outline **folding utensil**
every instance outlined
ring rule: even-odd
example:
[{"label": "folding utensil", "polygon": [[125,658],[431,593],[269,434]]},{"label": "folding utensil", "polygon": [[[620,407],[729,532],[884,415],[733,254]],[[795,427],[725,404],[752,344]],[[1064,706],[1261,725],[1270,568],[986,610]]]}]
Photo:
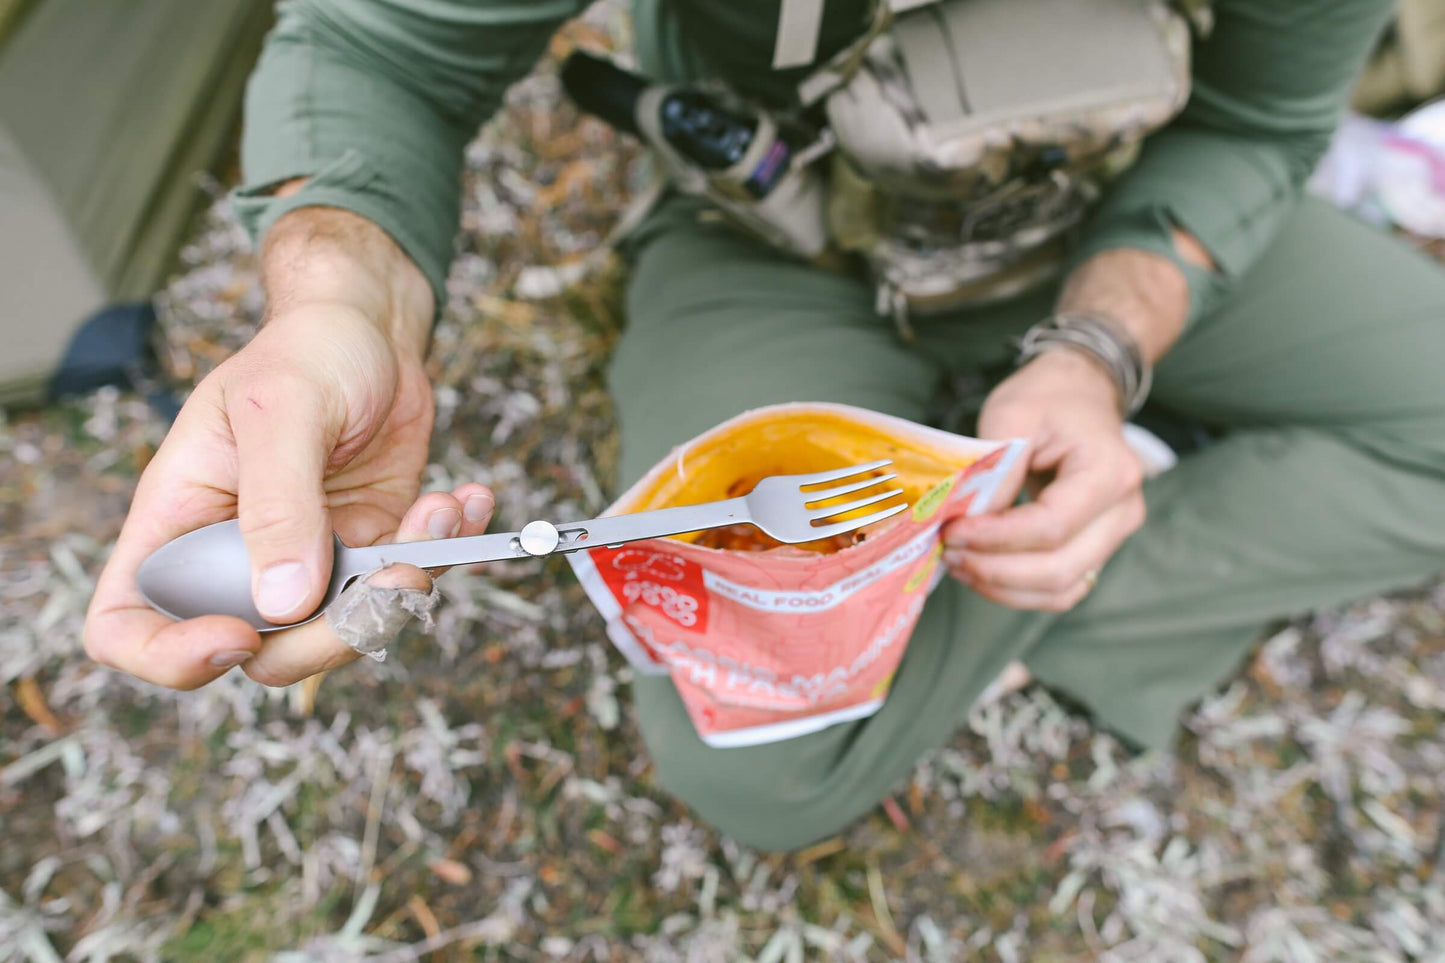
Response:
[{"label": "folding utensil", "polygon": [[[896,478],[896,474],[868,475],[891,464],[887,459],[828,471],[763,478],[748,495],[724,500],[560,524],[534,520],[517,532],[349,548],[335,535],[331,580],[319,607],[305,618],[279,625],[266,619],[253,606],[249,562],[238,520],[221,522],[187,533],[159,548],[142,563],[138,575],[138,589],[152,607],[173,618],[186,619],[214,613],[239,617],[262,633],[289,628],[317,619],[353,579],[387,565],[404,562],[425,569],[549,555],[748,523],[781,542],[796,544],[829,538],[886,519],[908,508],[903,502],[856,516],[856,512],[903,494],[899,488],[868,494],[842,504],[822,505],[826,501],[864,491]],[[816,491],[804,488],[839,483]]]}]

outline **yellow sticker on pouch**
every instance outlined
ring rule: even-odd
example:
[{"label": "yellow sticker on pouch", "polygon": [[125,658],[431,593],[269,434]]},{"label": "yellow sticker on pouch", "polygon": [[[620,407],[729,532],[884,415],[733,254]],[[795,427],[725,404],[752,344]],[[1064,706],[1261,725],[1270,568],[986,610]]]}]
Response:
[{"label": "yellow sticker on pouch", "polygon": [[935,546],[925,562],[914,575],[912,575],[904,587],[904,593],[911,593],[928,581],[937,567],[939,559],[943,552],[943,546],[940,541]]},{"label": "yellow sticker on pouch", "polygon": [[915,504],[912,511],[912,519],[917,522],[925,521],[932,516],[941,508],[957,481],[957,476],[950,476],[937,484],[922,496]]}]

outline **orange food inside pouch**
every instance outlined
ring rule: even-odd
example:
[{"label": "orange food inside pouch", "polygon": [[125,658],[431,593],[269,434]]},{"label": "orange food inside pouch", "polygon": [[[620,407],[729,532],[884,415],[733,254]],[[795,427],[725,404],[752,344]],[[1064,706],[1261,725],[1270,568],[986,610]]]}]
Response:
[{"label": "orange food inside pouch", "polygon": [[[817,472],[889,458],[894,464],[875,473],[897,472],[898,477],[877,487],[878,492],[900,487],[909,506],[915,505],[924,494],[972,464],[977,458],[893,435],[834,413],[771,412],[764,410],[725,433],[693,443],[674,455],[674,471],[662,473],[651,485],[638,491],[632,504],[617,507],[630,512],[717,500],[747,494],[760,479],[773,475]],[[707,546],[764,552],[780,544],[751,526],[745,526],[752,537],[739,539],[740,532],[689,533],[675,538]],[[791,547],[827,554],[852,545],[857,533],[839,538]],[[839,504],[875,493],[871,488],[833,500]],[[897,503],[892,500],[854,511],[855,516]],[[887,526],[902,515],[878,523]]]}]

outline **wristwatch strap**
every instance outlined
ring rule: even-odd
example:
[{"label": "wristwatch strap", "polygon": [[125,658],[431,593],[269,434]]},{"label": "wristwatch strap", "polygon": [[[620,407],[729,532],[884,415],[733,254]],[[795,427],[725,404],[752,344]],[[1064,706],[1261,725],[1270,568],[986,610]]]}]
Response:
[{"label": "wristwatch strap", "polygon": [[1120,324],[1100,315],[1068,312],[1054,315],[1028,329],[1020,340],[1017,364],[1021,366],[1045,351],[1057,348],[1066,348],[1085,354],[1100,364],[1114,380],[1119,396],[1121,414],[1126,418],[1132,417],[1142,408],[1152,385],[1152,367],[1145,362],[1137,342]]}]

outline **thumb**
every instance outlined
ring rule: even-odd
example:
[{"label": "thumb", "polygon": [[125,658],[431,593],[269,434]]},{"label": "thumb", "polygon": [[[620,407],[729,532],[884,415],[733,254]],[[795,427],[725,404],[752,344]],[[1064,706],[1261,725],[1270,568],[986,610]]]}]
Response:
[{"label": "thumb", "polygon": [[333,544],[323,478],[335,433],[328,424],[325,402],[317,385],[280,378],[262,378],[245,385],[227,405],[237,450],[237,494],[239,523],[250,560],[253,601],[261,615],[279,624],[306,617],[319,605],[330,576]]}]

